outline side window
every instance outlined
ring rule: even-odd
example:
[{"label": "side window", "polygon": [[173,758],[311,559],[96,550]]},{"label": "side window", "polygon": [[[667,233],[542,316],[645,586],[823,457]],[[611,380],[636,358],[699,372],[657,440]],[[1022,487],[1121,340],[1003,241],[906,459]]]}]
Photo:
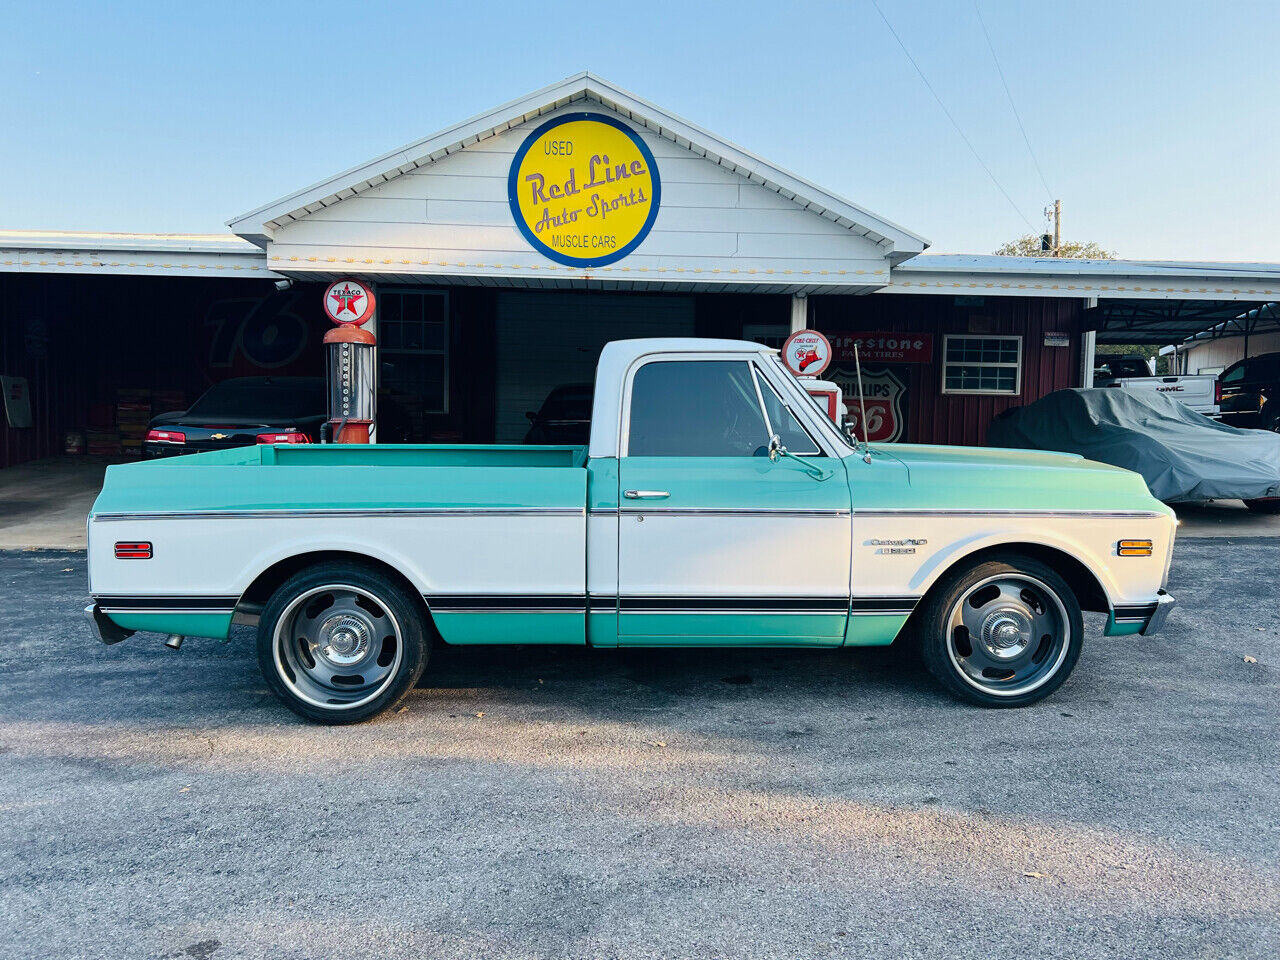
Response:
[{"label": "side window", "polygon": [[1243,381],[1247,364],[1242,363],[1225,372],[1221,375],[1220,380],[1225,383],[1233,383]]},{"label": "side window", "polygon": [[768,434],[747,361],[657,361],[645,364],[635,373],[631,387],[628,445],[628,455],[640,457],[743,457],[767,455]]},{"label": "side window", "polygon": [[821,451],[813,439],[801,425],[783,401],[763,375],[758,376],[766,414],[773,431],[779,436],[782,444],[788,451],[800,455],[821,455]]}]

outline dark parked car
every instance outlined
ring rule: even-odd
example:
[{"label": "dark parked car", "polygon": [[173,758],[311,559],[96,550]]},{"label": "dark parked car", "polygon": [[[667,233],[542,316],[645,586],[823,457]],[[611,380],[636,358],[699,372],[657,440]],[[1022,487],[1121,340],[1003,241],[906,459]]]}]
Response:
[{"label": "dark parked car", "polygon": [[160,457],[265,443],[310,443],[318,441],[320,428],[327,418],[327,401],[324,377],[250,377],[226,380],[212,387],[187,410],[162,414],[152,419],[143,448],[145,457]]},{"label": "dark parked car", "polygon": [[538,411],[525,413],[532,425],[524,438],[525,444],[555,445],[586,445],[589,439],[594,389],[593,384],[563,384],[554,388],[546,398]]},{"label": "dark parked car", "polygon": [[1226,368],[1218,377],[1216,388],[1221,421],[1233,426],[1269,430],[1280,433],[1280,353],[1269,353],[1240,360]]}]

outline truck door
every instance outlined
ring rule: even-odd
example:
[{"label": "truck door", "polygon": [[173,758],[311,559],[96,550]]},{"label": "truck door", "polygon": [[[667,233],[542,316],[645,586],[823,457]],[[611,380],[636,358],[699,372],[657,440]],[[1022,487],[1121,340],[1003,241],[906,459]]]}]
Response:
[{"label": "truck door", "polygon": [[[843,460],[821,446],[786,405],[761,366],[741,355],[657,355],[632,370],[624,388],[619,460],[618,627],[619,645],[771,645],[838,646],[845,635],[849,600],[851,531],[849,488]],[[769,456],[770,434],[806,461]]]}]

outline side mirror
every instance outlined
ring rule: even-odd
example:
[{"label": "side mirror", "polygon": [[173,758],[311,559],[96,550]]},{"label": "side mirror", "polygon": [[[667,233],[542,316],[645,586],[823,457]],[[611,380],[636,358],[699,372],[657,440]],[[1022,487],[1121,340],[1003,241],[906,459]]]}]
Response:
[{"label": "side mirror", "polygon": [[842,430],[849,440],[856,447],[859,441],[857,435],[856,427],[854,423],[850,421],[846,421],[843,425]]},{"label": "side mirror", "polygon": [[768,448],[768,455],[771,462],[776,462],[785,452],[785,447],[782,446],[780,436],[775,434],[770,437]]},{"label": "side mirror", "polygon": [[536,421],[537,417],[536,412],[532,411],[526,411],[525,414],[526,418],[532,423]]}]

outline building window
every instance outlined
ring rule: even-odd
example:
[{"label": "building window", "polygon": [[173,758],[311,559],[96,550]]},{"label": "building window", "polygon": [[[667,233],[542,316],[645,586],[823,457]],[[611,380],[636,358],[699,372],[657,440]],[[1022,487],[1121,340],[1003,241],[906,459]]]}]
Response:
[{"label": "building window", "polygon": [[412,418],[423,414],[448,412],[449,391],[448,376],[449,364],[448,296],[446,291],[389,290],[384,287],[378,291],[377,334],[380,351],[380,394],[403,406]]},{"label": "building window", "polygon": [[1021,336],[945,335],[944,340],[942,393],[947,394],[974,394],[1019,395],[1021,390],[1022,340]]}]

